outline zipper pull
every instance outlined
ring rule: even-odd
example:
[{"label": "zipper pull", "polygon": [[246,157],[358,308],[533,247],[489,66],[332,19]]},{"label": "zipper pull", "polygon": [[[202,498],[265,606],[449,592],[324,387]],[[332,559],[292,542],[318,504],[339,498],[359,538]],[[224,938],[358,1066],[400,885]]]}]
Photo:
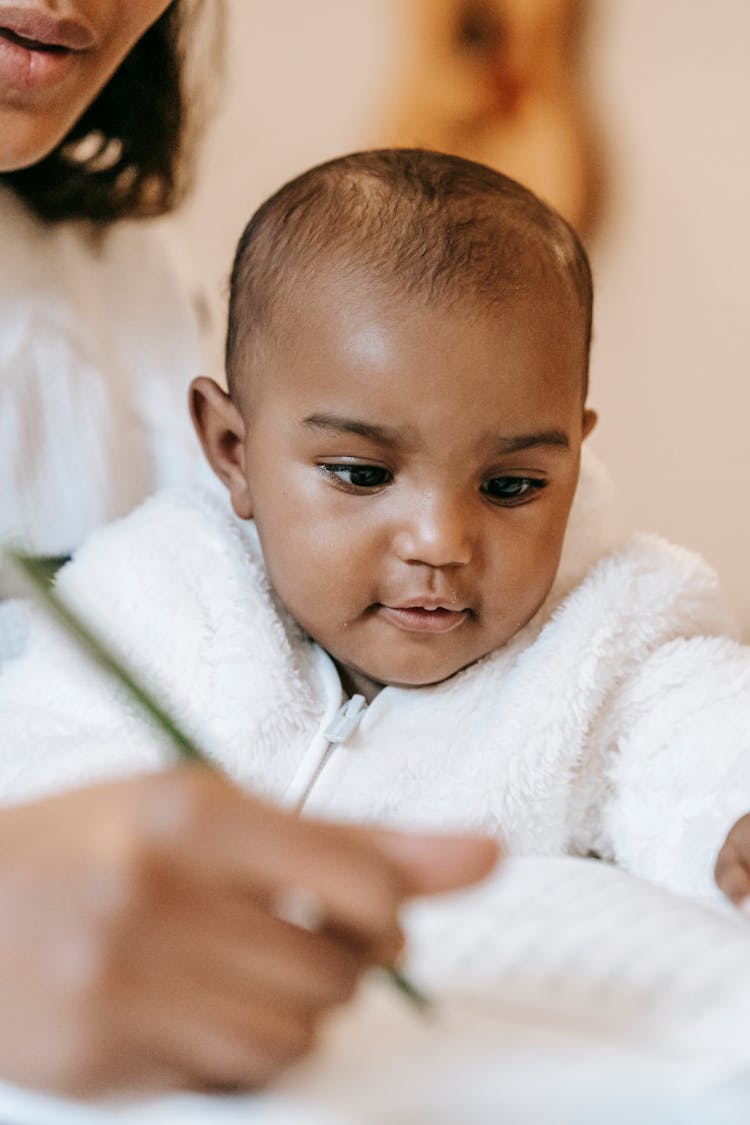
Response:
[{"label": "zipper pull", "polygon": [[343,704],[336,713],[324,732],[324,738],[330,743],[342,743],[352,734],[359,724],[367,706],[364,696],[360,694],[355,694]]}]

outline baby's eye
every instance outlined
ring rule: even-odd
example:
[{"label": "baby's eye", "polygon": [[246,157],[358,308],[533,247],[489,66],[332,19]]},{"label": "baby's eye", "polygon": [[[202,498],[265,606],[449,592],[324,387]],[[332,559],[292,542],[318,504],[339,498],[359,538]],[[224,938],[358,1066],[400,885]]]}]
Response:
[{"label": "baby's eye", "polygon": [[525,477],[502,476],[489,479],[483,486],[483,491],[493,501],[509,506],[527,501],[533,494],[546,487],[547,482],[541,479]]},{"label": "baby's eye", "polygon": [[320,466],[327,474],[334,477],[343,485],[355,489],[377,489],[391,482],[392,476],[390,471],[382,467],[371,465],[349,464],[330,464]]}]

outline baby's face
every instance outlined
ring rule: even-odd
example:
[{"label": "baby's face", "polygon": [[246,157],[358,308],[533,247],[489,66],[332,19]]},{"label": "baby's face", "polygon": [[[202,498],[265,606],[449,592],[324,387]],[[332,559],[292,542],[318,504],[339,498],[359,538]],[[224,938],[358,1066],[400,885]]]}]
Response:
[{"label": "baby's face", "polygon": [[593,417],[584,413],[581,390],[584,350],[582,317],[571,301],[559,292],[519,296],[493,310],[419,306],[408,299],[387,298],[373,284],[329,281],[312,292],[296,324],[284,325],[246,411],[245,468],[248,495],[273,587],[297,621],[334,658],[350,686],[370,693],[378,684],[425,685],[442,681],[509,640],[535,614],[553,583],[578,474],[581,440]]}]

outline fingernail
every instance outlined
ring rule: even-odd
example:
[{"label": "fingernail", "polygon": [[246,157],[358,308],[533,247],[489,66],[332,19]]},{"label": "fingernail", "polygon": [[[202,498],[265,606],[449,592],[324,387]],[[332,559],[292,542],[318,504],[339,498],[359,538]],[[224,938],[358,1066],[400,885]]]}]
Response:
[{"label": "fingernail", "polygon": [[307,888],[300,886],[293,886],[281,890],[276,893],[272,906],[272,913],[280,919],[305,930],[315,932],[322,928],[325,918],[319,899],[314,893]]}]

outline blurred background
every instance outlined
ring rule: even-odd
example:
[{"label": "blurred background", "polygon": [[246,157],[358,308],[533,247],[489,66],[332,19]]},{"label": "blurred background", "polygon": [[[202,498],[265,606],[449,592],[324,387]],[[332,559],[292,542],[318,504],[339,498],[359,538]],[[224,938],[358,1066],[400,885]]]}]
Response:
[{"label": "blurred background", "polygon": [[601,419],[591,443],[610,468],[616,487],[616,515],[622,527],[652,530],[698,550],[717,566],[750,638],[750,439],[750,313],[747,276],[750,259],[750,2],[742,0],[494,0],[228,0],[228,44],[223,93],[202,150],[196,189],[186,207],[164,223],[187,249],[193,271],[209,300],[215,332],[209,365],[218,376],[227,278],[236,239],[253,209],[267,194],[306,166],[348,150],[382,144],[425,144],[486,161],[531,185],[578,226],[591,253],[597,286],[591,400]]}]

